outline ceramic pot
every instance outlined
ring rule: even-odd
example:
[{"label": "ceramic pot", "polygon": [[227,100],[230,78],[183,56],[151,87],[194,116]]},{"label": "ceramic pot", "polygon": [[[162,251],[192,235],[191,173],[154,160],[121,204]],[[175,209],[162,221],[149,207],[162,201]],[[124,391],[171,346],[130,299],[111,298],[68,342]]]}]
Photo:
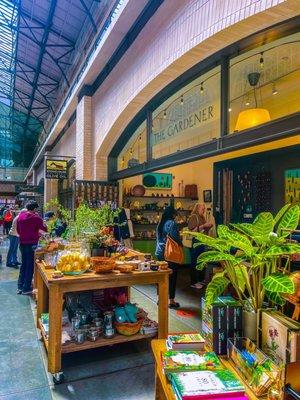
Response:
[{"label": "ceramic pot", "polygon": [[243,314],[243,336],[246,337],[255,342],[257,341],[257,335],[258,337],[257,330],[258,318],[258,314],[259,313],[246,311],[244,309]]},{"label": "ceramic pot", "polygon": [[108,255],[107,254],[107,249],[103,247],[104,248],[92,248],[91,251],[91,257],[104,256]]}]

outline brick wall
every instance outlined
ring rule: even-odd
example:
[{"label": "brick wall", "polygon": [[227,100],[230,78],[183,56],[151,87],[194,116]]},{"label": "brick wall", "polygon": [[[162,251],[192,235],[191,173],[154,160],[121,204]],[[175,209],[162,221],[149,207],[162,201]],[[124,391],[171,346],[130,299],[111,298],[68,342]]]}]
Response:
[{"label": "brick wall", "polygon": [[76,179],[83,180],[91,180],[92,178],[93,167],[92,162],[92,101],[91,97],[84,96],[79,103],[77,107],[76,122]]},{"label": "brick wall", "polygon": [[[253,33],[299,14],[299,0],[166,0],[149,22],[114,70],[95,94],[92,99],[93,107],[93,139],[92,143],[94,160],[93,161],[94,168],[93,175],[94,179],[103,179],[106,173],[106,168],[103,164],[113,145],[129,122],[144,105],[159,91],[189,68],[224,47]],[[77,146],[77,157],[81,147]]]}]

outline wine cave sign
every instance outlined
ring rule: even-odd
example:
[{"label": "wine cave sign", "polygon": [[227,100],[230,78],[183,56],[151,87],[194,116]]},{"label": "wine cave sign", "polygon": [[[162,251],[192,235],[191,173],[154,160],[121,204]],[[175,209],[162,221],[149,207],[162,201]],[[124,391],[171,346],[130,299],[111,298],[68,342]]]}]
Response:
[{"label": "wine cave sign", "polygon": [[67,160],[63,160],[47,159],[46,162],[46,179],[67,179],[67,164],[68,164]]}]

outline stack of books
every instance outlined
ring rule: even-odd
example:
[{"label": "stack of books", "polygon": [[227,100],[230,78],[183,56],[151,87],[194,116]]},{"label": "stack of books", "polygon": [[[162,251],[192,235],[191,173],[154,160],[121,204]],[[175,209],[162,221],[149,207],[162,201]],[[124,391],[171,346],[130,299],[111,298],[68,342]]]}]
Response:
[{"label": "stack of books", "polygon": [[167,343],[168,350],[162,354],[162,362],[164,371],[171,384],[177,400],[204,400],[209,399],[230,400],[247,400],[244,387],[231,371],[224,368],[215,352],[205,352],[205,342],[202,336],[197,333],[191,333],[189,334],[178,334],[168,336]]},{"label": "stack of books", "polygon": [[261,326],[262,324],[262,331],[261,348],[276,364],[285,364],[293,362],[300,362],[300,323],[276,311],[268,310],[264,310],[262,313]]},{"label": "stack of books", "polygon": [[206,307],[204,297],[201,301],[202,319],[201,332],[206,342],[207,346],[219,355],[223,355],[227,354],[227,340],[228,338],[232,339],[233,343],[238,339],[242,337],[242,304],[237,301],[230,296],[220,296],[212,305],[211,307]]},{"label": "stack of books", "polygon": [[167,341],[167,348],[170,350],[191,350],[204,351],[205,341],[205,339],[198,333],[185,333],[183,334],[179,334],[169,335]]},{"label": "stack of books", "polygon": [[169,378],[171,382],[174,392],[178,400],[200,400],[213,399],[215,398],[219,400],[243,400],[247,399],[244,393],[244,388],[243,386],[231,371],[223,369],[222,370],[210,371],[195,371],[175,373],[171,373]]}]

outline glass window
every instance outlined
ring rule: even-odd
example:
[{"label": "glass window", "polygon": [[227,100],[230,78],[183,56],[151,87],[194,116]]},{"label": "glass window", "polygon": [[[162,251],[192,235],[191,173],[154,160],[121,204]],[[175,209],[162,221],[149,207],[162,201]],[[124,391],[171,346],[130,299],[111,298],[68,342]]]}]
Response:
[{"label": "glass window", "polygon": [[204,74],[177,92],[160,106],[153,112],[152,131],[151,137],[152,155],[154,159],[169,155],[210,141],[220,136],[220,67],[217,67],[212,70]]},{"label": "glass window", "polygon": [[241,131],[285,116],[296,112],[300,110],[300,33],[296,33],[245,53],[231,60],[230,67],[230,107],[229,109],[230,133]]},{"label": "glass window", "polygon": [[120,154],[118,158],[118,171],[138,165],[144,163],[146,160],[146,155],[147,151],[146,146],[147,137],[146,128],[146,121],[144,121],[136,130],[130,139],[126,144],[124,148]]}]

